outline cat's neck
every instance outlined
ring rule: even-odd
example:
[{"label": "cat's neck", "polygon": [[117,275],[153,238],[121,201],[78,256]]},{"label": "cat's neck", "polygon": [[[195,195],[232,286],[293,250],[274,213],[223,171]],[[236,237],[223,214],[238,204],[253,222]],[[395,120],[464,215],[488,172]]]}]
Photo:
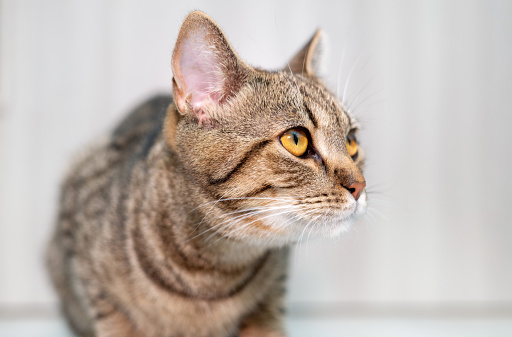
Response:
[{"label": "cat's neck", "polygon": [[[254,266],[268,253],[268,248],[261,245],[251,244],[224,237],[210,229],[216,225],[210,221],[205,221],[205,217],[212,216],[203,205],[211,201],[207,197],[188,183],[185,175],[173,153],[170,153],[163,139],[158,139],[154,145],[148,158],[146,170],[151,188],[147,189],[145,199],[153,201],[145,203],[150,209],[145,212],[160,212],[153,218],[162,223],[152,223],[151,225],[158,229],[159,235],[172,238],[180,254],[186,255],[183,259],[185,263],[204,265],[212,264],[218,268],[222,266],[227,270]],[[164,249],[163,254],[173,254],[172,249],[168,250]],[[207,210],[202,212],[197,210]]]},{"label": "cat's neck", "polygon": [[260,260],[268,250],[267,247],[252,245],[218,236],[212,240],[217,241],[213,244],[208,241],[203,241],[201,250],[209,256],[215,256],[217,261],[222,264],[228,266],[241,266],[253,264]]}]

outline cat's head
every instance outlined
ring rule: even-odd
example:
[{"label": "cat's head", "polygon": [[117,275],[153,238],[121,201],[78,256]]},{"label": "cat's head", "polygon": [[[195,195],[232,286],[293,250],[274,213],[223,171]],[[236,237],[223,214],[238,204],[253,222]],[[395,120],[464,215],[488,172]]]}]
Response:
[{"label": "cat's head", "polygon": [[192,183],[208,198],[197,210],[203,213],[212,233],[246,241],[276,245],[295,242],[306,236],[336,236],[348,229],[352,223],[364,213],[366,208],[365,180],[362,174],[363,154],[356,141],[357,124],[315,74],[321,41],[321,32],[317,32],[313,37],[282,71],[266,71],[249,66],[237,56],[219,27],[205,13],[193,12],[184,20],[172,55],[173,83],[173,94],[179,117],[167,116],[165,134],[168,145],[174,148]]}]

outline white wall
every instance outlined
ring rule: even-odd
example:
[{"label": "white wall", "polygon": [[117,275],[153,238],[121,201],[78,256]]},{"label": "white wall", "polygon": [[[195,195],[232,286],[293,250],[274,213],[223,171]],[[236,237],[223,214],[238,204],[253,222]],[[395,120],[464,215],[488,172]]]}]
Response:
[{"label": "white wall", "polygon": [[391,305],[401,303],[406,305],[467,303],[512,305],[512,233],[510,206],[512,199],[512,158],[508,136],[512,121],[510,98],[512,91],[512,2],[506,1],[322,1],[260,1],[251,3],[219,1],[76,1],[0,0],[0,306],[50,304],[55,300],[42,269],[42,250],[53,224],[59,179],[71,155],[88,141],[110,128],[129,108],[155,91],[170,92],[170,56],[181,21],[190,10],[202,9],[221,25],[241,57],[252,64],[268,68],[278,68],[321,26],[331,39],[325,78],[335,92],[339,81],[341,94],[348,74],[352,73],[345,100],[365,126],[360,138],[368,154],[367,182],[374,191],[369,217],[350,234],[336,242],[314,242],[302,245],[293,260],[293,277],[290,288],[290,300],[294,303],[332,304],[352,302]]}]

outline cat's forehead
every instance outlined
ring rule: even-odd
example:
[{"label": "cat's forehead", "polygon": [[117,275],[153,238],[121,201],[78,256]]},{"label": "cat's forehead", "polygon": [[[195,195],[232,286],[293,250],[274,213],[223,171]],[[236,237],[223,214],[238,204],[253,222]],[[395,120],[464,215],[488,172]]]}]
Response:
[{"label": "cat's forehead", "polygon": [[342,107],[340,102],[323,84],[306,79],[303,89],[303,95],[305,104],[309,109],[317,120],[319,127],[338,127],[349,128],[351,123],[351,118]]},{"label": "cat's forehead", "polygon": [[230,112],[222,126],[240,134],[274,136],[292,127],[304,127],[312,133],[318,131],[336,138],[344,139],[346,134],[352,127],[353,121],[341,106],[339,100],[317,79],[288,72],[272,72],[260,71],[229,105]]},{"label": "cat's forehead", "polygon": [[287,88],[285,98],[291,104],[295,106],[297,112],[303,115],[306,119],[310,120],[314,127],[318,129],[350,129],[352,122],[351,118],[342,107],[338,99],[318,80],[305,76],[284,72],[280,74],[284,80],[281,79],[279,83]]}]

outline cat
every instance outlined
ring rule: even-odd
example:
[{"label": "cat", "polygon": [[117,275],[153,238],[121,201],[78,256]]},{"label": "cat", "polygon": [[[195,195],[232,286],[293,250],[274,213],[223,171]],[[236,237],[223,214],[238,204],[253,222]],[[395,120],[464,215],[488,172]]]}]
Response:
[{"label": "cat", "polygon": [[267,71],[249,66],[239,58],[216,23],[204,13],[196,11],[189,14],[182,24],[172,56],[172,96],[157,96],[138,107],[105,139],[99,141],[77,160],[63,184],[57,226],[47,251],[47,264],[65,315],[75,333],[80,336],[179,337],[281,337],[286,335],[283,325],[289,246],[301,240],[306,232],[312,237],[336,237],[350,228],[351,224],[365,212],[367,201],[363,173],[364,156],[356,140],[357,123],[316,75],[323,35],[319,30],[282,71]]}]

